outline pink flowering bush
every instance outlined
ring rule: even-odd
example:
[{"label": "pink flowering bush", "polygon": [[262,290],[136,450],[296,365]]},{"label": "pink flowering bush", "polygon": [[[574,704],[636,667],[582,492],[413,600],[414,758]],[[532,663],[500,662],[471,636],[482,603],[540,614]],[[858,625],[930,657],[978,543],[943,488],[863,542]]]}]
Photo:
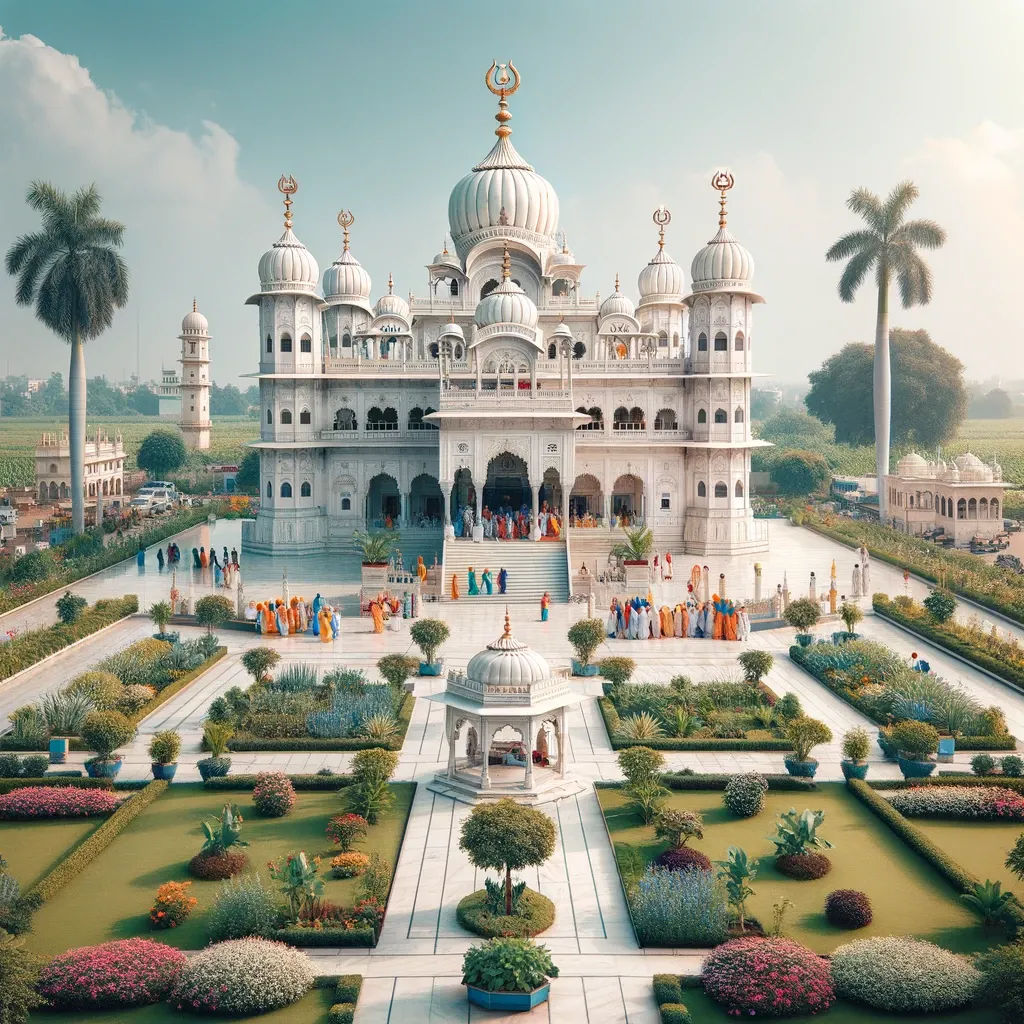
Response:
[{"label": "pink flowering bush", "polygon": [[705,961],[702,973],[703,986],[709,997],[724,1006],[729,1014],[739,1016],[788,1017],[825,1011],[834,1003],[835,995],[827,962],[807,948],[787,939],[766,939],[749,937],[732,940],[714,949]]},{"label": "pink flowering bush", "polygon": [[1024,795],[1010,789],[998,786],[918,786],[883,794],[894,808],[907,817],[928,817],[959,820],[995,820],[1024,821]]},{"label": "pink flowering bush", "polygon": [[95,1010],[149,1005],[166,999],[187,959],[180,950],[148,939],[133,938],[69,950],[54,957],[42,970],[37,990],[50,1006],[59,1009]]},{"label": "pink flowering bush", "polygon": [[57,818],[69,818],[108,815],[116,809],[122,799],[109,790],[80,788],[68,786],[31,786],[15,789],[0,797],[0,820],[27,820]]},{"label": "pink flowering bush", "polygon": [[253,805],[259,814],[266,817],[279,817],[287,815],[291,810],[295,801],[295,791],[287,776],[280,772],[264,772],[257,775],[252,793]]}]

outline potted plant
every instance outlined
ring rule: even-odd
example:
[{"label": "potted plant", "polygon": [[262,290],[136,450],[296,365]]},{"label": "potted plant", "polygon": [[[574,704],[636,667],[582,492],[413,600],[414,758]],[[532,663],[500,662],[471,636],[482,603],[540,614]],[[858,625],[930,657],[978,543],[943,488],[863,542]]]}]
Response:
[{"label": "potted plant", "polygon": [[573,624],[568,630],[567,637],[577,656],[571,662],[573,675],[586,677],[597,675],[600,668],[595,664],[589,664],[591,659],[605,638],[604,624],[600,620],[596,619],[582,619]]},{"label": "potted plant", "polygon": [[122,758],[113,754],[116,749],[132,740],[136,733],[136,728],[123,713],[115,711],[92,711],[87,714],[81,731],[81,738],[87,749],[92,751],[97,755],[85,762],[87,774],[92,778],[114,778],[121,768]]},{"label": "potted plant", "polygon": [[547,1000],[550,992],[549,978],[558,977],[558,970],[551,960],[548,947],[538,945],[530,939],[506,937],[491,939],[484,943],[470,948],[464,955],[463,968],[463,983],[467,988],[468,1001],[485,1009],[525,1012]]},{"label": "potted plant", "polygon": [[437,653],[440,647],[450,636],[450,631],[448,626],[443,620],[426,618],[417,620],[410,628],[410,637],[422,652],[424,660],[419,663],[419,675],[424,676],[439,676],[443,669],[443,662],[437,658]]},{"label": "potted plant", "polygon": [[807,598],[801,598],[790,603],[784,612],[784,617],[788,624],[798,630],[796,637],[797,642],[802,646],[809,646],[813,641],[813,636],[807,631],[818,622],[820,615],[820,609],[817,603]]},{"label": "potted plant", "polygon": [[169,781],[173,779],[176,772],[178,758],[181,746],[181,739],[178,732],[170,730],[155,733],[149,744],[148,751],[152,761],[151,768],[154,779]]},{"label": "potted plant", "polygon": [[614,545],[611,552],[614,557],[620,558],[624,561],[627,588],[638,584],[649,585],[648,558],[654,546],[654,534],[648,526],[641,524],[636,526],[623,526],[624,540]]},{"label": "potted plant", "polygon": [[855,640],[859,637],[855,631],[855,627],[863,618],[863,613],[859,606],[854,603],[848,601],[844,601],[839,608],[839,614],[846,627],[846,634],[841,638],[843,642]]},{"label": "potted plant", "polygon": [[771,669],[774,663],[774,657],[770,652],[758,650],[752,650],[740,654],[737,659],[743,671],[745,680],[755,685],[760,683],[762,679]]},{"label": "potted plant", "polygon": [[856,727],[843,734],[842,749],[844,757],[841,763],[841,769],[846,780],[853,778],[864,780],[868,771],[867,757],[869,752],[870,742],[868,734],[864,728]]},{"label": "potted plant", "polygon": [[[418,659],[400,654],[388,654],[378,660],[377,667],[382,677],[396,690],[402,688],[406,683],[407,678],[417,672],[420,664]],[[414,684],[408,684],[408,690],[412,690]]]},{"label": "potted plant", "polygon": [[355,530],[352,535],[352,545],[360,555],[362,571],[362,586],[372,588],[383,589],[387,583],[387,572],[390,558],[400,539],[399,531],[369,531]]},{"label": "potted plant", "polygon": [[197,625],[205,627],[208,635],[212,635],[214,630],[232,617],[235,611],[234,604],[227,598],[217,595],[209,595],[199,599],[196,603],[194,613]]},{"label": "potted plant", "polygon": [[937,730],[929,723],[912,720],[907,720],[897,724],[892,730],[890,738],[897,752],[897,761],[904,778],[920,778],[930,776],[937,765],[930,757],[937,751],[939,736]]},{"label": "potted plant", "polygon": [[818,765],[818,761],[810,758],[810,751],[818,744],[830,742],[832,738],[831,730],[824,723],[804,715],[800,715],[789,722],[785,730],[785,737],[793,748],[793,755],[783,758],[788,774],[799,777],[814,778]]},{"label": "potted plant", "polygon": [[204,727],[204,745],[210,753],[209,757],[201,759],[197,762],[197,767],[204,782],[213,777],[222,777],[228,774],[231,764],[231,758],[224,756],[233,733],[233,729],[230,724],[207,721]]},{"label": "potted plant", "polygon": [[150,617],[157,629],[153,638],[170,642],[176,642],[181,638],[179,633],[167,633],[167,627],[173,614],[171,603],[162,600],[154,603],[150,609]]},{"label": "potted plant", "polygon": [[252,677],[255,684],[259,684],[270,681],[270,672],[281,660],[281,654],[274,649],[266,646],[261,646],[248,649],[242,656],[241,664]]}]

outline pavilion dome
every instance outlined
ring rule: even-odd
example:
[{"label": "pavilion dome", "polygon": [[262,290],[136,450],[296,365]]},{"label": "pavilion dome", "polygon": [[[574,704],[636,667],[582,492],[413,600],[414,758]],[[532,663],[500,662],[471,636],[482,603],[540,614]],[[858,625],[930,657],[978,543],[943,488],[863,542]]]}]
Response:
[{"label": "pavilion dome", "polygon": [[961,482],[987,482],[992,481],[994,476],[993,469],[983,463],[981,459],[972,453],[968,452],[956,458],[953,464],[958,468]]},{"label": "pavilion dome", "polygon": [[258,270],[263,291],[287,290],[316,292],[320,277],[319,267],[314,257],[288,226],[281,237],[260,258]]},{"label": "pavilion dome", "polygon": [[181,329],[182,335],[189,336],[204,336],[208,335],[208,322],[206,317],[197,310],[196,302],[194,301],[192,310],[183,318]]},{"label": "pavilion dome", "polygon": [[684,275],[682,269],[664,248],[663,244],[659,244],[659,250],[646,267],[643,268],[638,277],[638,286],[641,297],[641,306],[647,302],[665,301],[680,302],[684,288]]},{"label": "pavilion dome", "polygon": [[408,303],[400,296],[393,293],[393,278],[389,273],[388,286],[388,293],[379,298],[374,308],[374,316],[379,317],[398,317],[409,323],[410,309]]},{"label": "pavilion dome", "polygon": [[925,477],[928,473],[928,464],[922,456],[915,452],[911,452],[899,459],[896,466],[898,476],[905,478]]},{"label": "pavilion dome", "polygon": [[464,333],[462,328],[456,321],[451,321],[443,326],[439,335],[439,339],[448,337],[460,341],[464,341]]},{"label": "pavilion dome", "polygon": [[537,326],[538,312],[535,304],[519,285],[510,280],[504,280],[501,284],[479,302],[476,308],[475,319],[477,326],[484,327],[499,323],[512,323],[532,327]]},{"label": "pavilion dome", "polygon": [[572,266],[576,265],[576,258],[574,253],[568,249],[567,245],[563,242],[562,248],[550,256],[549,267],[562,266]]},{"label": "pavilion dome", "polygon": [[331,301],[357,300],[360,304],[368,302],[371,291],[371,279],[369,274],[347,248],[324,272],[323,281],[323,293],[326,300]]},{"label": "pavilion dome", "polygon": [[614,315],[622,315],[634,318],[635,308],[631,299],[620,290],[619,279],[616,275],[615,289],[601,304],[599,312],[599,319]]},{"label": "pavilion dome", "polygon": [[449,266],[453,268],[461,270],[462,266],[458,256],[448,251],[446,241],[442,250],[433,257],[433,266]]},{"label": "pavilion dome", "polygon": [[467,667],[466,676],[469,681],[484,686],[524,685],[548,682],[552,675],[549,665],[542,656],[512,636],[508,616],[506,616],[505,633],[472,658]]}]

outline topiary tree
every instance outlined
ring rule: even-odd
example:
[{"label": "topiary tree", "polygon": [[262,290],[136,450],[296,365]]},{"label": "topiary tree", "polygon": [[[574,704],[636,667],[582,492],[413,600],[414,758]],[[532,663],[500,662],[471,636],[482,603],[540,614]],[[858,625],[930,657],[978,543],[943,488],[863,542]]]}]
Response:
[{"label": "topiary tree", "polygon": [[744,678],[749,682],[756,684],[770,671],[774,663],[774,658],[772,654],[766,651],[751,650],[740,654],[737,660],[744,672]]},{"label": "topiary tree", "polygon": [[667,792],[661,782],[661,776],[664,764],[664,756],[659,752],[644,746],[626,748],[618,754],[618,764],[626,778],[625,791],[632,799],[636,809],[645,823],[650,824],[658,815]]},{"label": "topiary tree", "polygon": [[599,673],[613,685],[620,685],[628,682],[636,668],[636,663],[632,658],[615,656],[603,659],[599,664]]},{"label": "topiary tree", "polygon": [[393,687],[397,688],[401,687],[407,678],[417,672],[419,667],[418,659],[399,654],[388,654],[378,660],[377,667],[383,678]]},{"label": "topiary tree", "polygon": [[801,598],[790,603],[784,612],[784,617],[789,625],[801,632],[805,633],[819,621],[820,615],[820,609],[818,604],[808,598]]},{"label": "topiary tree", "polygon": [[64,595],[56,601],[57,616],[64,625],[71,625],[77,620],[88,603],[86,599],[67,591]]},{"label": "topiary tree", "polygon": [[241,659],[241,664],[257,684],[268,680],[270,671],[280,662],[281,656],[279,652],[272,648],[265,646],[260,646],[246,650]]},{"label": "topiary tree", "polygon": [[152,621],[161,635],[165,633],[173,612],[169,601],[160,600],[152,605],[149,613]]},{"label": "topiary tree", "polygon": [[194,612],[197,625],[206,627],[208,635],[212,635],[213,630],[232,617],[235,611],[233,603],[227,598],[216,595],[209,595],[199,599],[196,603]]},{"label": "topiary tree", "polygon": [[655,820],[655,834],[658,838],[668,842],[671,848],[679,848],[685,846],[689,838],[703,839],[703,824],[702,817],[699,813],[688,810],[669,809],[661,812]]},{"label": "topiary tree", "polygon": [[788,742],[792,745],[794,752],[793,759],[800,762],[806,762],[814,746],[832,741],[832,732],[826,724],[807,716],[801,715],[790,721],[786,726],[785,735]]},{"label": "topiary tree", "polygon": [[537,809],[519,804],[509,798],[477,806],[462,824],[459,846],[468,856],[471,863],[478,868],[504,871],[505,907],[506,916],[512,915],[512,872],[539,865],[548,859],[554,851],[556,834],[553,821],[545,814]]},{"label": "topiary tree", "polygon": [[948,590],[938,588],[931,590],[922,603],[934,621],[939,624],[947,622],[954,614],[956,606],[956,600]]},{"label": "topiary tree", "polygon": [[843,602],[839,609],[839,614],[841,618],[846,626],[847,632],[854,633],[856,625],[863,619],[863,613],[859,606],[851,602]]},{"label": "topiary tree", "polygon": [[420,649],[427,664],[435,663],[438,650],[443,643],[450,637],[450,631],[448,626],[443,620],[428,618],[416,620],[410,628],[410,638]]},{"label": "topiary tree", "polygon": [[187,456],[187,451],[181,434],[175,431],[166,429],[158,429],[153,431],[143,439],[136,457],[137,465],[148,472],[152,478],[162,479],[185,463]]},{"label": "topiary tree", "polygon": [[389,785],[389,780],[398,766],[398,756],[395,752],[378,748],[357,751],[350,765],[354,783],[345,791],[351,811],[364,817],[371,825],[376,824],[380,816],[395,799]]},{"label": "topiary tree", "polygon": [[908,759],[921,761],[925,760],[937,750],[939,736],[937,730],[929,723],[911,720],[898,723],[892,730],[890,738],[898,753],[905,755]]},{"label": "topiary tree", "polygon": [[567,639],[575,651],[580,664],[584,669],[588,666],[591,659],[605,638],[604,625],[599,619],[582,619],[573,624],[568,630]]},{"label": "topiary tree", "polygon": [[136,734],[136,728],[124,715],[116,711],[92,711],[87,714],[81,732],[81,738],[87,748],[96,754],[99,761],[112,761],[112,755],[116,749],[130,742]]}]

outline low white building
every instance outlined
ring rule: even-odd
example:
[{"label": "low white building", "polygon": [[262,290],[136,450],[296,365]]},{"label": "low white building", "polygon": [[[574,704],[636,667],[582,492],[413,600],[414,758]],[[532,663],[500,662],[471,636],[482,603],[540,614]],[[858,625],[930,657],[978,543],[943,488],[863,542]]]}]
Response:
[{"label": "low white building", "polygon": [[[98,428],[93,437],[87,437],[84,444],[84,497],[88,500],[100,496],[113,498],[119,501],[123,491],[123,470],[125,451],[121,435],[116,433],[112,439]],[[67,432],[44,433],[35,451],[36,490],[40,503],[71,500],[71,469],[70,444]]]}]

